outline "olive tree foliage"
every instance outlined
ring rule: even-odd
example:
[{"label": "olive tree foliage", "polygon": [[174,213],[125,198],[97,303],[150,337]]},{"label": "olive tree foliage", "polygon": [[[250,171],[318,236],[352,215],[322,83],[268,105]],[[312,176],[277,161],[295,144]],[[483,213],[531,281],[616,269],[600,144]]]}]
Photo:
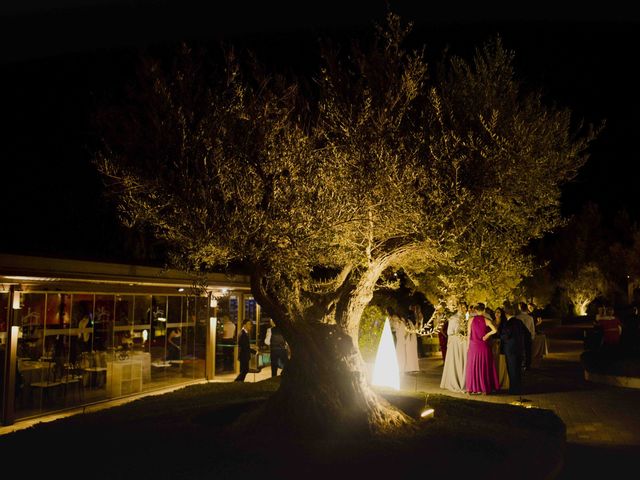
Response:
[{"label": "olive tree foliage", "polygon": [[579,124],[572,129],[570,110],[547,107],[543,104],[541,91],[527,91],[515,77],[513,66],[514,53],[504,49],[499,39],[477,51],[472,63],[454,57],[437,78],[438,86],[431,89],[430,97],[436,115],[438,140],[430,143],[429,152],[436,158],[447,158],[455,172],[453,183],[444,183],[444,187],[460,192],[459,198],[465,198],[458,221],[466,224],[461,238],[448,248],[449,261],[444,264],[410,266],[409,274],[417,288],[438,292],[439,298],[465,299],[470,302],[482,301],[499,306],[515,292],[522,279],[531,273],[534,261],[524,250],[530,241],[562,224],[559,209],[562,184],[571,180],[587,159],[587,147],[597,134],[596,130]]},{"label": "olive tree foliage", "polygon": [[177,58],[172,67],[153,62],[131,100],[105,113],[105,142],[95,159],[126,222],[148,224],[173,248],[174,258],[197,272],[240,261],[251,275],[253,295],[284,332],[293,354],[279,390],[270,400],[270,415],[279,422],[304,423],[313,432],[334,427],[357,431],[384,432],[412,422],[374,393],[367,383],[358,344],[358,327],[364,310],[385,273],[402,268],[416,275],[426,272],[444,282],[470,283],[505,255],[516,255],[527,240],[553,227],[558,219],[559,185],[573,177],[584,160],[590,134],[578,134],[570,128],[570,113],[543,106],[540,95],[523,92],[514,77],[511,54],[497,41],[478,51],[472,62],[454,58],[431,75],[422,51],[407,51],[402,44],[410,30],[392,13],[368,45],[323,49],[320,70],[310,83],[282,77],[229,55],[224,68],[209,70],[189,52]]}]

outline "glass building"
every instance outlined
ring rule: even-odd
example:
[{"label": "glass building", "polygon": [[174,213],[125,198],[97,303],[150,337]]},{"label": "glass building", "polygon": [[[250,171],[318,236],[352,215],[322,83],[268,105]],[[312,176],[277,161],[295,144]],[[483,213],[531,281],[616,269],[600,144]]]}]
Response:
[{"label": "glass building", "polygon": [[2,387],[2,424],[9,425],[16,421],[97,402],[164,389],[168,387],[228,377],[232,380],[237,370],[237,340],[242,322],[250,318],[256,327],[252,333],[253,344],[263,339],[269,320],[261,317],[260,308],[250,293],[249,277],[210,274],[196,285],[193,278],[182,272],[149,267],[10,255],[0,255],[0,383]]}]

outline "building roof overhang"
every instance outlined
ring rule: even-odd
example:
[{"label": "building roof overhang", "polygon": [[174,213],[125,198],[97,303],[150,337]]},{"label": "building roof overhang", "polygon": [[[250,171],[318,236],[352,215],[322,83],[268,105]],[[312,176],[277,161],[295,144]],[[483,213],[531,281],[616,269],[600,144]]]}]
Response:
[{"label": "building roof overhang", "polygon": [[197,285],[205,286],[206,290],[216,291],[227,290],[250,290],[248,275],[231,275],[223,273],[208,273],[202,277],[177,270],[156,267],[53,258],[16,255],[0,254],[0,283],[6,287],[10,285],[17,285],[35,287],[49,286],[53,284],[74,285],[104,285],[110,289],[121,287],[127,291],[132,287],[183,288],[192,288]]}]

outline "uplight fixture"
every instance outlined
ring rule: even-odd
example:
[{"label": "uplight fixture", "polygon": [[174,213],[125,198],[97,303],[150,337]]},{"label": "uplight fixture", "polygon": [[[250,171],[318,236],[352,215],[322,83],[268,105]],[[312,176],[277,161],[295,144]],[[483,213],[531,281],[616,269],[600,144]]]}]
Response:
[{"label": "uplight fixture", "polygon": [[433,418],[433,417],[435,413],[435,409],[428,404],[428,400],[429,396],[427,395],[425,399],[425,404],[422,411],[420,415],[421,418]]}]

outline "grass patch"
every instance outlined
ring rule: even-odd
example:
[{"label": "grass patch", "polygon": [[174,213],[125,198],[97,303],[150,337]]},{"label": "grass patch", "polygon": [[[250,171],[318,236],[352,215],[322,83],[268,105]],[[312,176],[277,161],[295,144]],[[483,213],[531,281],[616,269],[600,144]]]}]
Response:
[{"label": "grass patch", "polygon": [[[422,474],[434,475],[473,474],[475,478],[495,478],[498,473],[518,466],[519,478],[542,478],[557,470],[561,464],[565,438],[565,426],[552,411],[431,395],[428,403],[437,410],[433,419],[419,421],[419,429],[388,438],[363,441],[333,438],[302,442],[294,438],[236,438],[228,428],[240,415],[260,406],[278,387],[279,377],[256,383],[212,383],[189,386],[163,395],[146,397],[121,406],[41,424],[0,437],[0,452],[20,466],[28,461],[30,477],[51,472],[52,468],[60,468],[66,478],[190,478],[247,478],[256,476],[262,479],[334,478],[359,472],[377,478]],[[422,393],[385,394],[388,400],[414,417],[418,417],[426,399]]]}]

